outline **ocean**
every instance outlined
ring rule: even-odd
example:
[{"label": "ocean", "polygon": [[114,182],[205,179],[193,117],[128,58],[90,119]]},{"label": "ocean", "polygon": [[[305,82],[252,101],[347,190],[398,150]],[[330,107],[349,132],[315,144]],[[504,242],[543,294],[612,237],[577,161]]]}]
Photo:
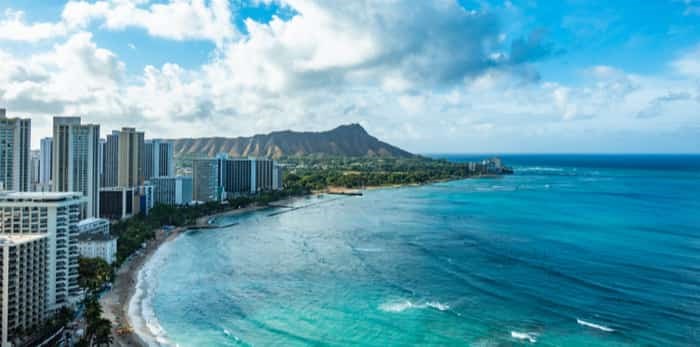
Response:
[{"label": "ocean", "polygon": [[[158,336],[153,345],[206,346],[699,346],[700,340],[700,155],[505,155],[504,162],[514,167],[515,175],[498,178],[462,180],[416,187],[370,190],[360,197],[319,196],[298,200],[292,207],[271,209],[216,220],[221,224],[238,223],[226,228],[188,233],[161,247],[141,272],[137,295],[144,300],[132,303],[131,312],[138,328]],[[486,156],[437,155],[453,161],[465,161]]]}]

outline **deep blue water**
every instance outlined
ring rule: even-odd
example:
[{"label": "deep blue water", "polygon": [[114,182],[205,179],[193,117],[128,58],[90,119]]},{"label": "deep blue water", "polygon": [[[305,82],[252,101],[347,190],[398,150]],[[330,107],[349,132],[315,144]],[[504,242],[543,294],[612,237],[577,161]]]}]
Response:
[{"label": "deep blue water", "polygon": [[[526,155],[502,157],[515,168],[517,174],[497,179],[471,179],[425,186],[369,191],[362,197],[314,197],[294,203],[299,209],[274,209],[216,221],[220,223],[239,222],[232,227],[186,234],[160,249],[142,273],[145,300],[137,308],[164,342],[186,346],[278,345],[447,346],[700,346],[700,156],[599,156]],[[473,156],[442,156],[457,162]]]}]

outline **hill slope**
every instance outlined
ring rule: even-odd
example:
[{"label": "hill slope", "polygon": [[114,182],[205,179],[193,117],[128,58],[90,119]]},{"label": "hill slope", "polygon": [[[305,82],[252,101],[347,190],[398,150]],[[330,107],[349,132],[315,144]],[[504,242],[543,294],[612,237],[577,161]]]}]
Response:
[{"label": "hill slope", "polygon": [[331,131],[317,132],[305,132],[283,131],[249,137],[225,138],[221,137],[173,139],[176,156],[214,156],[219,153],[226,153],[230,155],[239,157],[254,156],[278,158],[282,156],[300,156],[305,155],[371,157],[410,157],[414,155],[384,142],[368,134],[360,124],[341,125]]}]

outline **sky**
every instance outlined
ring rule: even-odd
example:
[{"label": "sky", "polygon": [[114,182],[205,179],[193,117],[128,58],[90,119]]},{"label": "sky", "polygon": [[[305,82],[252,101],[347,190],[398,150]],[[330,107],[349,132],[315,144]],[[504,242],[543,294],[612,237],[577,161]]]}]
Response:
[{"label": "sky", "polygon": [[37,148],[40,138],[50,136],[53,115],[81,116],[86,123],[99,123],[103,134],[126,125],[144,130],[147,138],[246,136],[280,130],[319,131],[350,123],[360,123],[372,135],[410,151],[426,153],[700,153],[700,0],[598,1],[376,0],[133,0],[55,1],[0,0],[0,108],[6,108],[9,117],[31,117],[33,146]]}]

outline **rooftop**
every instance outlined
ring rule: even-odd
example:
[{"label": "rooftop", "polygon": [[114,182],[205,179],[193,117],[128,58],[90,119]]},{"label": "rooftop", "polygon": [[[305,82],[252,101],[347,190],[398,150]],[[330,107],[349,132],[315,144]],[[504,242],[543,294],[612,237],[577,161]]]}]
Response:
[{"label": "rooftop", "polygon": [[109,220],[102,218],[91,217],[82,220],[77,223],[78,227],[82,226],[100,222],[101,223],[109,223]]},{"label": "rooftop", "polygon": [[82,198],[82,193],[78,192],[0,192],[0,202],[17,201],[25,201],[48,202],[56,202],[68,200],[72,200]]},{"label": "rooftop", "polygon": [[79,242],[92,241],[104,241],[102,242],[110,241],[117,238],[116,237],[108,234],[94,233],[83,233],[85,234],[81,234],[76,237]]},{"label": "rooftop", "polygon": [[0,246],[9,245],[13,245],[20,244],[48,237],[47,234],[2,234],[0,237]]}]

